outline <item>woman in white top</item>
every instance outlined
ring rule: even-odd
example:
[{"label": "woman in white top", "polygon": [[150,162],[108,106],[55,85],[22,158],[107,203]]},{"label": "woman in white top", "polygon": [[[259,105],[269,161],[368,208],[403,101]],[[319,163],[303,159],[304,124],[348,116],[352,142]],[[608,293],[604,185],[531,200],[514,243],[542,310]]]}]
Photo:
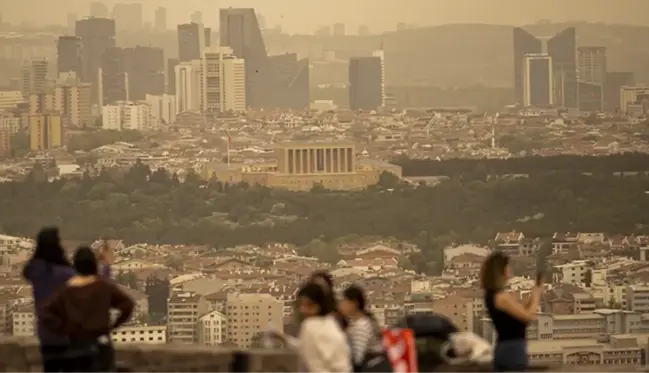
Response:
[{"label": "woman in white top", "polygon": [[354,372],[393,372],[392,366],[387,357],[385,349],[382,340],[382,335],[380,327],[374,318],[366,308],[366,298],[364,292],[360,287],[352,285],[345,290],[339,308],[341,312],[347,319],[349,323],[346,330],[351,346]]},{"label": "woman in white top", "polygon": [[348,341],[337,320],[332,315],[332,304],[322,286],[315,283],[307,283],[297,294],[298,309],[303,320],[297,338],[285,337],[299,352],[306,369],[311,372],[352,373],[351,355]]}]

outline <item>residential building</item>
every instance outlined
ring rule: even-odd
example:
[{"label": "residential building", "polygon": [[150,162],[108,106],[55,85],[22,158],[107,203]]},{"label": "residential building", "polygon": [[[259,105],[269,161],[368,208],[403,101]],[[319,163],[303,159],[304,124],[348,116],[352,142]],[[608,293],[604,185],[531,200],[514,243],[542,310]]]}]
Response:
[{"label": "residential building", "polygon": [[63,127],[60,113],[51,112],[49,113],[40,113],[30,114],[28,117],[30,144],[31,151],[38,151],[47,150],[63,146]]},{"label": "residential building", "polygon": [[432,311],[438,314],[445,316],[456,325],[460,331],[468,331],[473,332],[474,328],[474,321],[473,300],[469,298],[465,298],[460,296],[450,296],[446,298],[435,300],[432,304]]},{"label": "residential building", "polygon": [[558,265],[554,267],[555,271],[553,274],[553,278],[554,282],[558,282],[568,284],[574,284],[578,285],[583,283],[586,279],[587,274],[590,270],[591,266],[587,261],[583,260],[577,260],[566,264]]},{"label": "residential building", "polygon": [[128,101],[119,101],[112,105],[107,105],[102,108],[102,128],[106,130],[134,130],[141,131],[151,128],[151,106],[146,103],[136,103]]},{"label": "residential building", "polygon": [[162,326],[136,325],[131,325],[129,326],[123,326],[111,333],[112,341],[117,344],[166,344],[167,340],[167,327],[163,325]]},{"label": "residential building", "polygon": [[384,101],[383,80],[383,60],[379,57],[357,57],[351,59],[349,65],[349,92],[350,108],[353,110],[375,110],[382,106]]},{"label": "residential building", "polygon": [[643,313],[649,313],[649,286],[645,285],[631,285],[626,287],[626,309],[630,311],[638,312]]},{"label": "residential building", "polygon": [[151,111],[152,127],[157,127],[161,125],[166,125],[175,123],[176,117],[176,112],[177,104],[175,95],[164,94],[162,95],[153,95],[147,94],[145,99],[146,103],[150,105]]},{"label": "residential building", "polygon": [[28,61],[23,64],[22,69],[21,91],[24,97],[27,97],[31,94],[44,92],[47,88],[48,63],[47,59],[41,58],[39,59],[33,59]]},{"label": "residential building", "polygon": [[214,310],[200,317],[197,325],[198,341],[199,344],[207,346],[217,346],[226,342],[227,340],[227,318],[223,313],[216,310]]},{"label": "residential building", "polygon": [[643,113],[649,112],[649,86],[645,85],[637,85],[635,86],[622,86],[620,92],[620,100],[619,107],[621,112],[627,113],[630,105],[641,105]]},{"label": "residential building", "polygon": [[185,112],[199,112],[201,109],[201,67],[202,63],[201,60],[194,60],[189,62],[182,62],[175,67],[176,106],[177,104],[176,111],[178,115]]},{"label": "residential building", "polygon": [[193,22],[188,24],[181,24],[177,27],[179,58],[180,62],[186,62],[201,59],[205,44],[205,40],[204,39],[205,35],[203,26],[201,22]]},{"label": "residential building", "polygon": [[19,337],[31,337],[35,336],[35,324],[34,305],[30,303],[26,304],[20,304],[15,306],[10,310],[9,317],[9,325],[11,328],[11,335]]},{"label": "residential building", "polygon": [[12,136],[20,131],[22,126],[22,120],[21,116],[15,113],[11,112],[5,112],[0,114],[0,131],[7,131],[11,137]]},{"label": "residential building", "polygon": [[208,311],[208,305],[202,296],[190,293],[173,293],[168,301],[167,321],[168,335],[168,342],[174,343],[194,344],[198,342],[198,335],[196,326],[199,321],[200,316],[205,315]]},{"label": "residential building", "polygon": [[16,108],[20,104],[25,102],[25,99],[21,91],[0,91],[0,114],[6,110],[10,110]]},{"label": "residential building", "polygon": [[237,111],[241,112],[245,111],[245,66],[244,61],[233,56],[231,48],[225,47],[207,49],[203,55],[201,70],[201,109],[205,112],[216,112]]},{"label": "residential building", "polygon": [[29,105],[29,112],[33,114],[52,111],[60,114],[65,128],[73,127],[82,128],[91,125],[91,85],[87,83],[81,83],[76,79],[63,79],[45,93],[31,94],[28,99]]},{"label": "residential building", "polygon": [[0,129],[0,159],[2,158],[9,157],[11,154],[12,147],[11,146],[11,139],[12,135],[10,131],[4,129]]},{"label": "residential building", "polygon": [[227,297],[227,319],[228,341],[241,348],[249,348],[256,335],[270,327],[282,329],[283,325],[283,303],[268,294],[246,293],[230,293]]},{"label": "residential building", "polygon": [[553,85],[554,81],[553,70],[552,57],[547,54],[526,54],[524,60],[523,66],[524,86],[523,104],[525,107],[536,106],[551,106],[554,102],[554,90]]}]

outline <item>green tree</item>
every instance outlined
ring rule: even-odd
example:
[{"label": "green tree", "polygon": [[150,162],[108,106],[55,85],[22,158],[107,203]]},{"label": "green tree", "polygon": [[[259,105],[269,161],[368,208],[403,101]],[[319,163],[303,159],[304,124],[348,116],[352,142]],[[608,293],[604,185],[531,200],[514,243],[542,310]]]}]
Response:
[{"label": "green tree", "polygon": [[22,133],[17,133],[12,136],[10,141],[11,143],[11,156],[15,158],[21,158],[28,154],[30,150],[29,136],[27,134],[20,132]]}]

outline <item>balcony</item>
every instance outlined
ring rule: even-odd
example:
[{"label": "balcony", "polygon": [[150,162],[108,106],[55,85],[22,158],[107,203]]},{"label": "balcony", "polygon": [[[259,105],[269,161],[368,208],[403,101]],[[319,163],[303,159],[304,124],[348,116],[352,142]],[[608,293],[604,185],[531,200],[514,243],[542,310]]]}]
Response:
[{"label": "balcony", "polygon": [[[194,345],[117,345],[117,363],[121,371],[148,372],[296,372],[302,371],[296,355],[290,351],[272,350],[240,350],[228,348],[210,347]],[[15,372],[42,371],[39,348],[35,338],[20,338],[10,337],[0,341],[0,372]],[[592,365],[584,366],[573,365],[561,367],[534,366],[528,371],[598,372],[644,372],[648,368],[641,366],[617,365],[604,366],[600,365]],[[491,372],[490,366],[484,366],[441,366],[435,371],[446,372]]]}]

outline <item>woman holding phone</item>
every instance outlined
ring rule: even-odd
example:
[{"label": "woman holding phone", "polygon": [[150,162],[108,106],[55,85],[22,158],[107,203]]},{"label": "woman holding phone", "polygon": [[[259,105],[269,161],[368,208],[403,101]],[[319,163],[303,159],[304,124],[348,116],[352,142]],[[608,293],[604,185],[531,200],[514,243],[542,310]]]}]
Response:
[{"label": "woman holding phone", "polygon": [[524,304],[516,297],[506,291],[505,287],[507,282],[512,276],[509,257],[504,253],[496,251],[485,260],[481,272],[481,284],[484,291],[484,302],[497,334],[497,338],[494,353],[494,371],[502,372],[515,371],[525,371],[528,367],[526,329],[529,322],[536,320],[538,309],[543,291],[542,272],[537,277],[537,283],[532,291],[530,299]]}]

